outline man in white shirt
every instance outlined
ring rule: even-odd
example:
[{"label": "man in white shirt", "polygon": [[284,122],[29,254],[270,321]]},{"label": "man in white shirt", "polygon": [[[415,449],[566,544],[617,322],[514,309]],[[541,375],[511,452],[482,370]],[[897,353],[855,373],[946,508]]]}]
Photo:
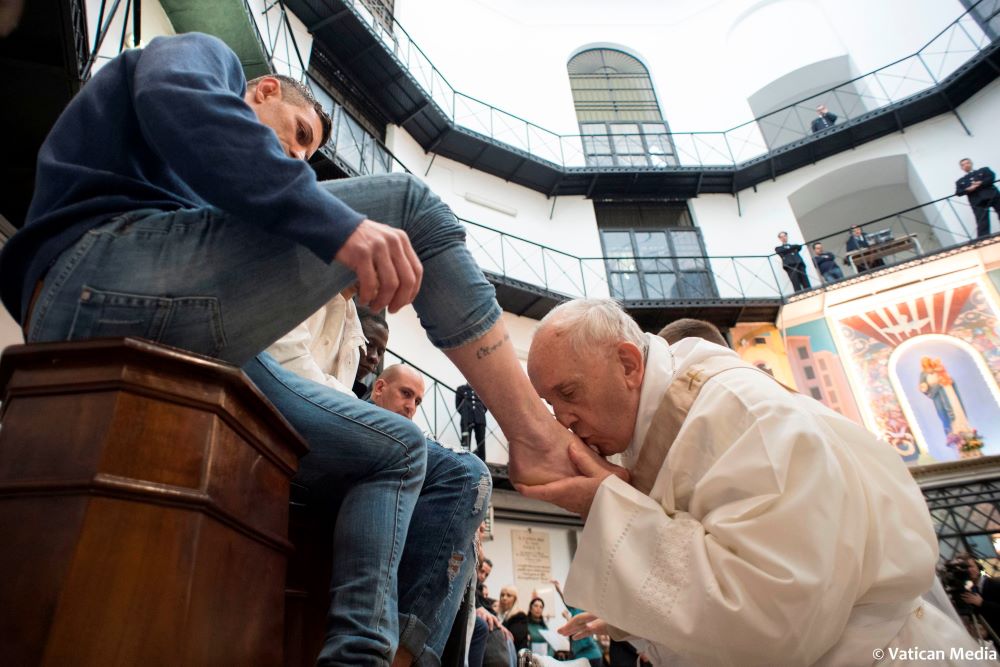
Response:
[{"label": "man in white shirt", "polygon": [[[588,519],[566,584],[566,601],[605,620],[616,639],[628,638],[660,664],[683,662],[712,665],[834,665],[893,664],[915,659],[912,651],[932,651],[933,664],[976,664],[955,659],[951,649],[974,651],[978,648],[960,627],[919,597],[932,586],[938,552],[936,538],[923,497],[896,453],[866,430],[808,397],[792,392],[727,349],[700,339],[686,338],[673,345],[641,330],[613,301],[581,300],[559,306],[542,321],[529,352],[528,373],[538,393],[551,404],[558,420],[591,448],[574,445],[569,452],[581,474],[539,487],[521,487],[522,492],[579,513]],[[593,615],[572,621],[566,632],[586,634]],[[600,455],[621,454],[624,469],[608,464]]]}]

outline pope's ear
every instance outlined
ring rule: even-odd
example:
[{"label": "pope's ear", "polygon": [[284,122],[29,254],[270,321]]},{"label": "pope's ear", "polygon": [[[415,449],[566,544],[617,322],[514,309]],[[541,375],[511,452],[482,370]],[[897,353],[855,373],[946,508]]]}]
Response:
[{"label": "pope's ear", "polygon": [[624,372],[627,385],[631,388],[635,388],[641,386],[644,372],[644,356],[642,351],[636,344],[629,342],[621,342],[618,346],[618,356],[619,362]]}]

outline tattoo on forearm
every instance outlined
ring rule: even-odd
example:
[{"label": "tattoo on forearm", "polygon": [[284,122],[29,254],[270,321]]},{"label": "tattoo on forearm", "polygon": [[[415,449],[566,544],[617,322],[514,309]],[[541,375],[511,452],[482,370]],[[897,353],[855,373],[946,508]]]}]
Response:
[{"label": "tattoo on forearm", "polygon": [[499,341],[489,346],[483,346],[478,349],[476,353],[476,358],[481,360],[502,346],[502,345],[511,338],[508,333],[505,333],[503,338]]}]

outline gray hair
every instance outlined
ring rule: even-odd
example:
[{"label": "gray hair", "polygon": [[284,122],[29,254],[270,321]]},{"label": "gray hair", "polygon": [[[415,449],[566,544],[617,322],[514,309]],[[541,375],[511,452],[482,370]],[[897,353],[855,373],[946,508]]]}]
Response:
[{"label": "gray hair", "polygon": [[559,305],[551,311],[540,321],[539,330],[546,327],[554,327],[565,336],[566,341],[576,355],[583,356],[603,347],[610,347],[624,341],[633,343],[645,354],[648,347],[648,340],[638,325],[622,308],[617,302],[611,299],[588,298],[572,300]]}]

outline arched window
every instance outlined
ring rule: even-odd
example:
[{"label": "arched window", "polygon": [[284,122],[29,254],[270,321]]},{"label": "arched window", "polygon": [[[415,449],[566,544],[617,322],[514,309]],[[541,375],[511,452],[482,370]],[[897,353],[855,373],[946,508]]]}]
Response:
[{"label": "arched window", "polygon": [[597,166],[660,166],[676,163],[667,125],[663,119],[648,71],[639,60],[619,50],[604,48],[584,50],[574,56],[567,65],[575,108],[582,135],[587,164]]}]

